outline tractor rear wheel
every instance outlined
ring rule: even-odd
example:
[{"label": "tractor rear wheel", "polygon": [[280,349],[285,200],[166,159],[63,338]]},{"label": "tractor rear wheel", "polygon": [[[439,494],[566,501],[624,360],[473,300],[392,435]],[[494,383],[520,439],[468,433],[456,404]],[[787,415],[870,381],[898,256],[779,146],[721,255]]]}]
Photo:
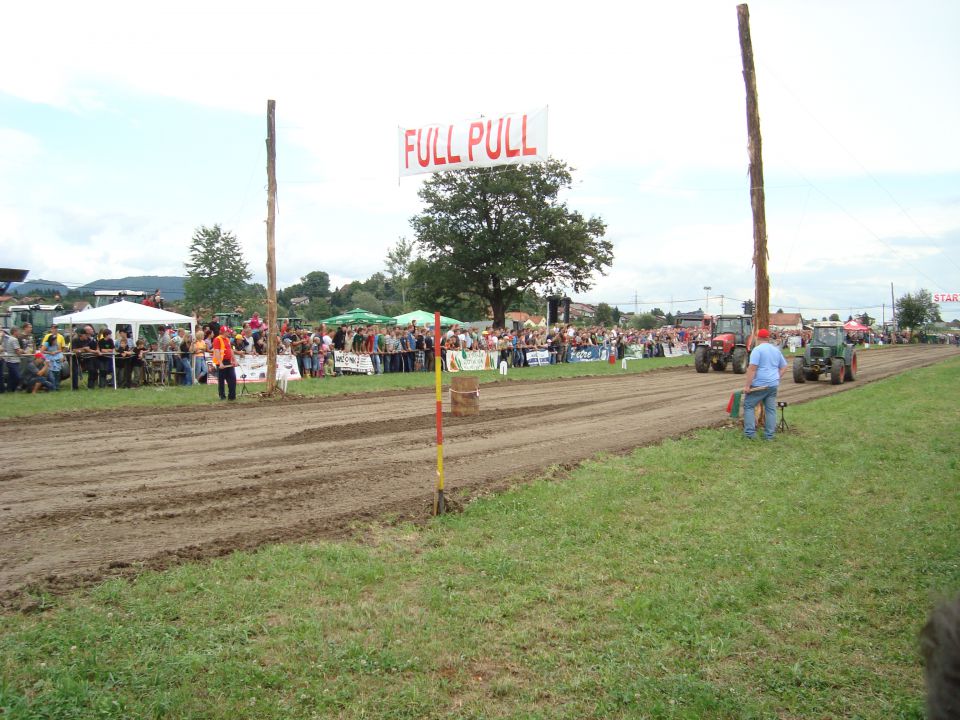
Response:
[{"label": "tractor rear wheel", "polygon": [[807,378],[806,378],[803,366],[803,359],[798,357],[794,359],[793,368],[793,378],[796,383],[805,383]]},{"label": "tractor rear wheel", "polygon": [[857,372],[857,355],[855,350],[853,350],[851,356],[851,360],[850,364],[846,366],[846,380],[851,381],[855,380]]},{"label": "tractor rear wheel", "polygon": [[835,361],[831,363],[830,373],[831,385],[839,385],[843,383],[845,378],[845,366],[842,361],[842,358],[835,358]]},{"label": "tractor rear wheel", "polygon": [[741,347],[738,347],[734,349],[732,356],[732,369],[735,374],[745,374],[747,370],[748,356],[745,348]]},{"label": "tractor rear wheel", "polygon": [[710,367],[709,350],[706,346],[700,346],[696,347],[694,358],[696,371],[699,373],[707,373]]}]

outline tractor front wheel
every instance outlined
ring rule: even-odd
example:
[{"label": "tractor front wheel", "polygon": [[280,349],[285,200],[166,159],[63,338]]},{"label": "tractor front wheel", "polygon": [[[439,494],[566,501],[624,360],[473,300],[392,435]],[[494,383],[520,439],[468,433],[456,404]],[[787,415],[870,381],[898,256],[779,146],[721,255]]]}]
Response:
[{"label": "tractor front wheel", "polygon": [[805,383],[807,378],[806,377],[803,365],[803,359],[798,357],[794,359],[793,368],[793,378],[796,383]]},{"label": "tractor front wheel", "polygon": [[843,383],[845,378],[845,370],[846,366],[842,363],[842,358],[835,358],[835,361],[831,363],[830,373],[831,385],[839,385]]},{"label": "tractor front wheel", "polygon": [[742,347],[738,347],[734,349],[732,356],[732,369],[735,374],[745,374],[747,370],[748,357],[746,349]]},{"label": "tractor front wheel", "polygon": [[700,346],[696,347],[694,358],[696,371],[699,373],[707,373],[710,367],[709,350],[706,346]]}]

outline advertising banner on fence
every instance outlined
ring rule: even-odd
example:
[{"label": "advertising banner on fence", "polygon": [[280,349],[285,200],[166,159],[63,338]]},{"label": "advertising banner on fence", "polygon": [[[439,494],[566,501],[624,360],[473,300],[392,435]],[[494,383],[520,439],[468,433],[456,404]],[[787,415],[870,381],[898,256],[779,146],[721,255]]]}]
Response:
[{"label": "advertising banner on fence", "polygon": [[[235,375],[238,383],[245,383],[266,382],[267,356],[263,355],[251,355],[235,356]],[[301,377],[295,357],[282,355],[277,357],[276,379],[299,380]],[[211,372],[207,376],[207,384],[217,384],[217,376]],[[212,367],[212,364],[208,363],[208,367]]]},{"label": "advertising banner on fence", "polygon": [[530,112],[495,115],[450,123],[410,128],[399,128],[399,176],[482,167],[545,161],[548,157],[547,142],[547,107]]},{"label": "advertising banner on fence", "polygon": [[446,353],[447,367],[448,371],[453,372],[472,370],[477,370],[494,369],[495,365],[491,358],[491,353],[484,351],[450,350]]},{"label": "advertising banner on fence", "polygon": [[334,351],[334,366],[337,371],[365,374],[373,374],[373,366],[371,358],[369,354],[359,354],[350,352]]},{"label": "advertising banner on fence", "polygon": [[533,366],[550,365],[550,354],[548,350],[526,350],[526,356],[527,362],[529,366]]},{"label": "advertising banner on fence", "polygon": [[579,346],[571,349],[569,353],[569,362],[576,362],[597,361],[599,360],[606,361],[608,356],[608,348],[599,346]]}]

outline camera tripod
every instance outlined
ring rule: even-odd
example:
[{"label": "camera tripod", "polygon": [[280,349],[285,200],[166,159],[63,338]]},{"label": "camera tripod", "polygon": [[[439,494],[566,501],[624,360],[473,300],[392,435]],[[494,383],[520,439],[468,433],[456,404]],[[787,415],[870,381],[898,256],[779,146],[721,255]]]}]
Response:
[{"label": "camera tripod", "polygon": [[788,430],[788,425],[785,419],[785,408],[787,405],[787,403],[782,401],[777,403],[780,411],[780,419],[777,428],[778,431],[783,432]]},{"label": "camera tripod", "polygon": [[242,397],[248,393],[246,379],[248,374],[244,373],[240,375],[241,382],[238,383],[240,386],[239,396]]}]

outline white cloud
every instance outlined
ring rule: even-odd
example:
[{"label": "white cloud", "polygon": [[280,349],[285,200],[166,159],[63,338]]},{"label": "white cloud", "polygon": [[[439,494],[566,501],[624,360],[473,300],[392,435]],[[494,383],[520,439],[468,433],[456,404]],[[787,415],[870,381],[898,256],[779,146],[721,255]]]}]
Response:
[{"label": "white cloud", "polygon": [[[149,100],[151,113],[183,105],[222,109],[243,120],[263,117],[268,96],[278,101],[280,204],[277,238],[279,283],[293,282],[310,269],[324,269],[341,282],[380,270],[386,250],[401,235],[411,236],[407,220],[420,209],[416,192],[422,180],[396,181],[396,127],[550,105],[550,152],[577,167],[570,206],[605,218],[616,247],[615,265],[590,294],[594,297],[690,295],[707,283],[730,294],[751,294],[752,280],[744,95],[734,6],[707,2],[661,4],[492,2],[479,6],[440,2],[339,4],[280,2],[265,12],[261,3],[216,1],[199,4],[177,1],[154,6],[124,2],[16,4],[4,11],[9,32],[0,48],[0,63],[18,70],[0,75],[0,93],[62,110],[57,122],[25,128],[34,118],[12,119],[0,133],[0,241],[37,271],[88,280],[116,271],[181,272],[192,228],[217,220],[236,231],[255,275],[264,277],[262,136],[251,138],[251,183],[237,183],[235,177],[177,177],[176,152],[164,167],[136,167],[137,146],[97,167],[64,155],[63,147],[108,139],[87,136],[78,121],[119,115],[136,120],[129,104]],[[872,282],[863,261],[901,277],[957,285],[959,275],[942,238],[959,227],[956,184],[960,169],[960,95],[953,91],[959,62],[953,30],[960,24],[960,5],[928,0],[910,6],[871,2],[793,4],[761,0],[750,5],[767,176],[771,275],[791,284],[792,297],[803,298],[810,273]],[[894,174],[918,179],[908,201],[864,184]],[[840,201],[841,210],[810,189],[812,183]],[[918,237],[924,243],[905,247],[893,239]],[[904,218],[896,203],[907,206],[916,222]],[[875,234],[898,249],[888,253]],[[84,207],[72,206],[82,190]]]}]

